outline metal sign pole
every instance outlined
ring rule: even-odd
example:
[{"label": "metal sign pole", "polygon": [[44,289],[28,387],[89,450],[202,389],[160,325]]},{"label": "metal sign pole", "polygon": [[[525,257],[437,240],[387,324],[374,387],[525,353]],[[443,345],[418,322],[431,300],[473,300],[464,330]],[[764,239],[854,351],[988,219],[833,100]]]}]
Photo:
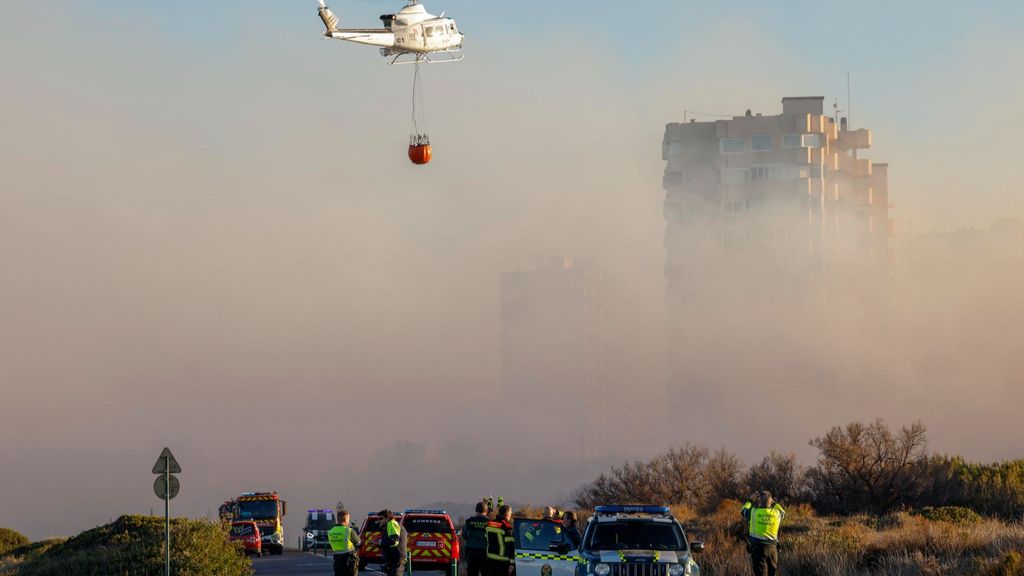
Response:
[{"label": "metal sign pole", "polygon": [[169,512],[170,490],[170,456],[165,456],[165,479],[166,493],[164,498],[165,502],[165,576],[170,576],[170,535]]}]

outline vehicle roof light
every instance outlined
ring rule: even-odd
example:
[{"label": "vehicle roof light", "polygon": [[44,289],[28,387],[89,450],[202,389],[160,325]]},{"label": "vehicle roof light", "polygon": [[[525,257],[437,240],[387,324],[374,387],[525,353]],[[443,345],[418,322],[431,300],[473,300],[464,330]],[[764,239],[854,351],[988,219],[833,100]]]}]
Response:
[{"label": "vehicle roof light", "polygon": [[448,511],[441,509],[407,509],[403,514],[425,514],[446,515]]},{"label": "vehicle roof light", "polygon": [[599,515],[632,514],[656,514],[667,515],[671,513],[670,508],[663,506],[637,505],[610,505],[606,506],[596,506],[595,513]]}]

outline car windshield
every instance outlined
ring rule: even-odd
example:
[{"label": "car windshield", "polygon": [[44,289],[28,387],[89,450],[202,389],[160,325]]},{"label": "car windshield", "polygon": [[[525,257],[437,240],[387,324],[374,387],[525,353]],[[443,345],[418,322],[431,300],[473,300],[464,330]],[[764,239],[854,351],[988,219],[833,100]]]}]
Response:
[{"label": "car windshield", "polygon": [[421,517],[410,517],[405,520],[403,524],[408,533],[451,533],[451,528],[447,520],[443,518]]},{"label": "car windshield", "polygon": [[277,515],[277,501],[256,501],[252,502],[239,502],[239,517],[243,519],[260,518],[275,518]]},{"label": "car windshield", "polygon": [[254,525],[246,523],[247,524],[236,524],[232,525],[230,534],[233,536],[246,536],[253,535],[255,531]]},{"label": "car windshield", "polygon": [[314,530],[329,530],[335,526],[335,521],[333,515],[329,517],[323,514],[319,514],[314,518],[312,515],[307,518],[307,529]]},{"label": "car windshield", "polygon": [[378,518],[368,518],[365,523],[363,529],[363,533],[371,532],[375,532],[380,531],[380,524]]},{"label": "car windshield", "polygon": [[588,548],[596,550],[686,550],[685,538],[682,531],[675,522],[657,522],[641,520],[623,520],[625,521],[598,522],[589,536]]}]

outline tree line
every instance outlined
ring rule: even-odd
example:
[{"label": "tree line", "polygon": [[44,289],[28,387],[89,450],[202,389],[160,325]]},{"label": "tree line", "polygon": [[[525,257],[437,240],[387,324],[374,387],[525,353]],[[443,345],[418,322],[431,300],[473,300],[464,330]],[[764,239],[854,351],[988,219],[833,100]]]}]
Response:
[{"label": "tree line", "polygon": [[702,513],[714,510],[723,500],[742,499],[756,490],[770,490],[776,498],[788,504],[807,503],[821,514],[883,514],[896,510],[959,505],[984,515],[1019,519],[1024,512],[1024,459],[984,464],[969,462],[959,457],[929,452],[926,426],[919,422],[894,430],[880,419],[869,423],[855,422],[836,427],[809,442],[819,452],[814,466],[803,466],[792,453],[772,452],[750,467],[724,449],[715,451],[688,443],[644,461],[628,462],[603,474],[575,492],[575,505],[586,509],[605,503],[648,503],[687,506]]}]

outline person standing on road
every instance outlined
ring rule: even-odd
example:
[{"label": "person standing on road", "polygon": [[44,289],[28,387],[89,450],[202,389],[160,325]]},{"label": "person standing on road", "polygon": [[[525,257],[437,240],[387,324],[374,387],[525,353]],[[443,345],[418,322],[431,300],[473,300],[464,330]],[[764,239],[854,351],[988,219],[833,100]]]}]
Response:
[{"label": "person standing on road", "polygon": [[572,511],[565,511],[562,515],[562,523],[566,538],[574,549],[579,549],[582,542],[582,535],[578,527],[576,513]]},{"label": "person standing on road", "polygon": [[495,520],[489,521],[486,527],[487,545],[486,553],[487,555],[485,576],[513,576],[515,568],[514,560],[515,556],[513,528],[511,522],[512,515],[510,507],[503,505],[498,508]]},{"label": "person standing on road", "polygon": [[399,524],[390,510],[385,509],[377,513],[383,525],[381,543],[381,547],[384,564],[384,576],[398,576],[404,572],[407,554],[408,534],[405,528]]},{"label": "person standing on road", "polygon": [[477,504],[475,509],[476,515],[466,519],[462,533],[465,543],[467,567],[467,576],[482,576],[487,556],[487,535],[486,530],[489,519],[486,514],[487,509],[486,503],[482,501]]},{"label": "person standing on road", "polygon": [[751,495],[741,510],[741,515],[748,523],[748,550],[751,555],[752,567],[754,576],[776,576],[778,568],[778,541],[779,529],[785,516],[785,511],[781,505],[774,501],[769,491],[761,491]]},{"label": "person standing on road", "polygon": [[350,514],[345,510],[338,510],[336,514],[337,523],[328,533],[328,540],[333,552],[333,568],[335,576],[358,576],[358,549],[361,543],[360,537],[350,525]]}]

